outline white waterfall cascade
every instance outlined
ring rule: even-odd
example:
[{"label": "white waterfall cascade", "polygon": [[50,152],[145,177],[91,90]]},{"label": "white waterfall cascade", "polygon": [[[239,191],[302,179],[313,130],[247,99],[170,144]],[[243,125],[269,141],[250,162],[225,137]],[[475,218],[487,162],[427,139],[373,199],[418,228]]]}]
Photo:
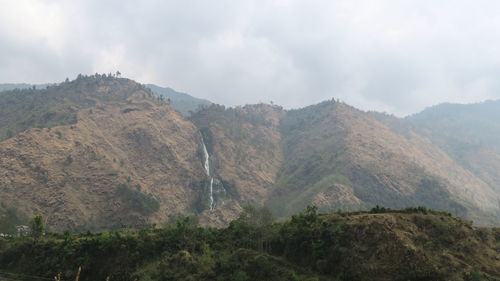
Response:
[{"label": "white waterfall cascade", "polygon": [[214,196],[213,187],[214,179],[211,175],[210,172],[210,168],[209,155],[206,146],[204,142],[203,136],[200,133],[203,147],[204,157],[205,158],[204,167],[207,175],[210,179],[210,184],[209,188],[210,196],[209,194],[210,200],[210,210],[214,210],[216,206],[216,204],[214,200]]}]

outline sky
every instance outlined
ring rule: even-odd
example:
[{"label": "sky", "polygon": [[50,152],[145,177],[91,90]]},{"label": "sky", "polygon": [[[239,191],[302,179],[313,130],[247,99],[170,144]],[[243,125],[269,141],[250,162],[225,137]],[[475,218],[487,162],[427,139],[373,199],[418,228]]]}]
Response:
[{"label": "sky", "polygon": [[152,83],[230,106],[271,101],[287,108],[297,108],[334,98],[364,110],[375,110],[402,116],[415,113],[429,106],[444,102],[472,103],[490,99],[500,99],[500,1],[424,0],[325,0],[265,0],[261,1],[207,0],[144,0],[138,1],[76,0],[68,1],[46,0],[0,0],[0,83],[46,83],[61,82],[67,77],[73,79],[79,74],[106,73],[120,71],[122,75],[144,84]]}]

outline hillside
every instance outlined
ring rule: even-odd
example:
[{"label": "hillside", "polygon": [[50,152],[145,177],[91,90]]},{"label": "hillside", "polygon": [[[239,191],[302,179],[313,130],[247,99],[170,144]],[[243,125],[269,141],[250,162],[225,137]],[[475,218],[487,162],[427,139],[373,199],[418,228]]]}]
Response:
[{"label": "hillside", "polygon": [[483,103],[471,104],[442,104],[428,108],[421,112],[403,119],[379,113],[372,113],[373,116],[388,126],[395,133],[406,136],[412,131],[427,138],[435,145],[444,151],[459,165],[489,185],[491,189],[495,190],[498,203],[500,187],[500,148],[500,128],[497,121],[500,117],[500,101],[488,101]]},{"label": "hillside", "polygon": [[278,223],[273,223],[265,209],[246,208],[240,217],[230,223],[229,227],[221,229],[197,227],[189,218],[179,219],[176,223],[160,229],[127,230],[76,235],[64,234],[48,234],[35,241],[29,237],[10,239],[0,238],[0,276],[11,278],[25,278],[30,275],[49,279],[61,273],[62,280],[74,280],[77,269],[81,266],[80,280],[145,280],[376,280],[500,280],[500,228],[474,228],[471,223],[442,212],[431,211],[421,207],[392,211],[376,208],[368,212],[337,213],[319,215],[314,208],[308,207],[306,211]]},{"label": "hillside", "polygon": [[[485,183],[471,175],[471,173],[457,165],[442,151],[414,132],[407,138],[394,133],[384,125],[365,113],[341,103],[325,102],[321,104],[288,113],[283,123],[283,128],[286,139],[285,154],[291,156],[285,163],[278,185],[282,190],[278,194],[288,193],[295,200],[306,195],[317,205],[327,211],[338,209],[366,207],[376,204],[397,208],[412,205],[423,205],[437,209],[449,211],[461,216],[477,219],[484,219],[484,211],[489,212],[493,221],[498,207],[493,199],[496,193]],[[300,189],[300,194],[292,195],[287,191]],[[482,222],[493,223],[487,219]]]},{"label": "hillside", "polygon": [[180,215],[197,215],[203,225],[226,226],[247,204],[268,206],[277,217],[284,218],[303,209],[308,205],[317,205],[322,212],[368,209],[378,205],[394,208],[420,205],[449,212],[470,220],[479,225],[498,225],[500,221],[499,195],[500,157],[493,146],[476,145],[456,157],[447,140],[436,132],[430,135],[423,125],[419,127],[411,121],[377,113],[367,113],[333,100],[294,110],[283,110],[280,106],[261,104],[230,108],[214,104],[200,108],[188,120],[180,115],[165,98],[156,97],[151,90],[133,81],[106,75],[80,76],[76,79],[41,89],[25,89],[0,92],[0,231],[12,230],[13,225],[23,223],[23,218],[39,213],[44,215],[50,228],[77,230],[115,228],[126,225],[162,224]]},{"label": "hillside", "polygon": [[428,108],[420,113],[407,117],[404,121],[410,124],[414,130],[422,135],[426,136],[434,143],[443,149],[460,164],[490,185],[494,189],[500,193],[500,170],[496,168],[500,166],[500,126],[498,122],[500,119],[500,101],[487,101],[482,103],[472,104],[443,104]]},{"label": "hillside", "polygon": [[369,114],[335,101],[328,101],[298,110],[284,111],[280,108],[263,105],[248,106],[231,109],[213,106],[197,113],[192,119],[210,141],[211,154],[217,171],[233,196],[239,203],[266,204],[280,217],[285,217],[299,211],[309,204],[314,204],[324,211],[367,209],[378,204],[395,208],[416,205],[422,205],[441,210],[447,210],[453,213],[473,220],[479,224],[499,224],[497,193],[486,182],[458,164],[442,150],[427,139],[410,130],[404,135],[393,131],[386,125]]},{"label": "hillside", "polygon": [[191,112],[194,112],[203,106],[208,106],[213,103],[207,100],[196,98],[192,96],[185,93],[178,92],[170,88],[161,87],[151,84],[147,84],[146,87],[150,89],[157,96],[170,101],[171,106],[179,112],[186,117],[190,116]]},{"label": "hillside", "polygon": [[456,153],[459,158],[460,149],[472,148],[476,146],[486,146],[491,147],[500,152],[500,125],[498,121],[500,118],[500,101],[496,100],[473,104],[451,104],[447,103],[427,108],[421,112],[410,116],[406,118],[414,127],[418,132],[426,135],[439,142],[440,146],[447,147],[452,153]]},{"label": "hillside", "polygon": [[0,106],[4,106],[0,112],[0,131],[14,131],[10,138],[0,142],[0,197],[7,209],[14,207],[28,215],[43,213],[51,229],[61,230],[68,229],[77,230],[121,227],[121,225],[163,223],[171,216],[181,213],[191,213],[194,201],[203,186],[204,177],[203,170],[197,151],[200,144],[198,131],[193,124],[183,118],[166,103],[158,101],[147,89],[131,80],[97,76],[81,76],[76,80],[42,90],[25,90],[0,93]]},{"label": "hillside", "polygon": [[281,109],[262,104],[260,105],[249,105],[244,107],[226,108],[222,106],[214,105],[195,114],[192,119],[205,137],[209,154],[213,156],[212,160],[215,172],[221,177],[233,198],[242,203],[261,204],[268,196],[283,158],[280,148],[280,135],[278,129],[280,119],[284,113]]},{"label": "hillside", "polygon": [[[178,92],[170,88],[162,87],[152,84],[146,84],[145,86],[151,90],[155,96],[160,97],[165,101],[169,100],[170,105],[176,110],[184,116],[188,117],[192,111],[193,112],[197,110],[202,106],[208,106],[213,103],[209,101],[204,99],[200,99],[187,94],[186,93]],[[38,89],[45,89],[48,87],[52,87],[58,84],[37,84],[15,83],[6,83],[4,84],[0,84],[0,91],[23,90],[25,91],[33,88]]]},{"label": "hillside", "polygon": [[[278,128],[280,119],[284,113],[281,109],[267,105],[262,104],[231,108],[218,105],[213,105],[195,113],[191,118],[202,134],[206,144],[210,159],[213,172],[221,181],[228,195],[229,202],[236,205],[220,205],[222,211],[231,206],[231,211],[224,214],[225,220],[235,218],[241,210],[241,206],[248,204],[262,205],[269,196],[274,184],[277,173],[282,162],[283,157],[280,147],[280,136]],[[201,222],[207,222],[204,218]]]}]

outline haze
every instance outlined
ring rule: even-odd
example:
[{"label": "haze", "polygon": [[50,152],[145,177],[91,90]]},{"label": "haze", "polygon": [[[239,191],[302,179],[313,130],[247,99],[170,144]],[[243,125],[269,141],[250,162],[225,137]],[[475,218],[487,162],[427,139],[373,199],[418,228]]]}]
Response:
[{"label": "haze", "polygon": [[288,108],[300,107],[331,98],[339,99],[362,109],[384,111],[402,116],[419,111],[427,106],[443,102],[467,103],[500,98],[500,36],[499,1],[284,1],[68,1],[0,0],[0,83],[22,82],[29,83],[61,82],[68,76],[71,80],[79,73],[88,74],[121,71],[123,75],[141,82],[171,87],[214,102],[229,105],[272,101]]}]

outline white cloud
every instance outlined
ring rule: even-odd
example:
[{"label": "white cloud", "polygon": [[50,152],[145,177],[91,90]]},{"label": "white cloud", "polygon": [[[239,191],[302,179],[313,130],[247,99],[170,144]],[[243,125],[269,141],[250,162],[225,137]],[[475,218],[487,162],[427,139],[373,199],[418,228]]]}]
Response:
[{"label": "white cloud", "polygon": [[66,76],[73,77],[80,73],[109,72],[118,70],[141,83],[151,82],[171,87],[224,104],[252,103],[272,100],[287,107],[298,107],[335,97],[361,108],[383,110],[401,115],[417,111],[428,105],[446,101],[471,102],[487,99],[500,98],[500,85],[497,81],[500,65],[500,19],[497,15],[500,3],[492,0],[471,1],[403,1],[391,0],[311,1],[289,0],[259,1],[154,1],[112,1],[0,0],[0,82],[43,82],[62,81]]},{"label": "white cloud", "polygon": [[0,12],[0,33],[4,40],[9,40],[17,44],[28,45],[43,45],[55,49],[59,49],[64,39],[61,35],[63,26],[61,12],[58,6],[54,4],[32,0],[24,1],[2,1]]}]

